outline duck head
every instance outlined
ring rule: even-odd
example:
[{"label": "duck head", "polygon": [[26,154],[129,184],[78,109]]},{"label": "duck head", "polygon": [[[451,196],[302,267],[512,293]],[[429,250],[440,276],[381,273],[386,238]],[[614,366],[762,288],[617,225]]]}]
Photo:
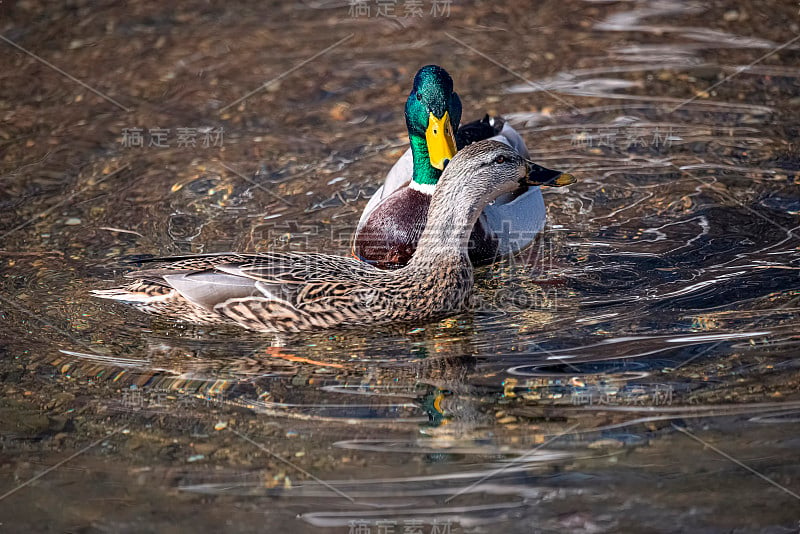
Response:
[{"label": "duck head", "polygon": [[416,184],[433,186],[437,183],[443,169],[456,153],[455,133],[459,126],[462,109],[461,102],[457,94],[453,90],[453,81],[449,74],[441,67],[434,65],[428,65],[420,69],[415,76],[413,87],[405,106],[405,116],[414,161],[413,180]]},{"label": "duck head", "polygon": [[469,211],[469,206],[474,206],[472,217],[476,219],[481,210],[496,198],[521,186],[552,186],[559,187],[569,185],[577,180],[570,174],[544,168],[531,161],[524,158],[512,148],[502,142],[493,140],[485,140],[471,144],[459,151],[442,175],[439,186],[432,200],[432,205],[450,203],[449,210]]},{"label": "duck head", "polygon": [[471,232],[482,210],[491,202],[504,193],[510,192],[521,186],[564,186],[575,182],[575,178],[570,174],[544,168],[522,157],[512,148],[501,142],[493,140],[485,140],[468,145],[457,153],[444,171],[433,195],[428,213],[428,219],[412,262],[420,256],[424,257],[432,251],[446,249],[450,251],[467,253],[467,246]]}]

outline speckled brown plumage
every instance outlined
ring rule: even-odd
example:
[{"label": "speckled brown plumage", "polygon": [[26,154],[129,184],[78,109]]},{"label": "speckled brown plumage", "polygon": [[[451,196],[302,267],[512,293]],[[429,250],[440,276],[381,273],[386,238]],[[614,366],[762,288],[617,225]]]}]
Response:
[{"label": "speckled brown plumage", "polygon": [[382,270],[352,258],[313,253],[210,254],[151,260],[165,263],[164,267],[128,273],[135,280],[121,288],[94,291],[97,296],[124,301],[144,311],[200,323],[231,322],[253,330],[287,332],[403,321],[424,321],[463,310],[468,307],[473,284],[473,268],[467,254],[468,237],[482,209],[497,196],[516,188],[527,175],[528,165],[522,157],[501,142],[485,141],[461,150],[448,166],[432,199],[427,224],[419,240],[419,245],[408,266],[392,271]]}]

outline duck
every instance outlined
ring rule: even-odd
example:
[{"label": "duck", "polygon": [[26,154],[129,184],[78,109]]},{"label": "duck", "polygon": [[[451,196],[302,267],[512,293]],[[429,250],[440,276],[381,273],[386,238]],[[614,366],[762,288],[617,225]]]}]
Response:
[{"label": "duck", "polygon": [[393,270],[382,269],[349,256],[294,252],[222,253],[148,259],[143,261],[162,263],[160,267],[134,271],[125,275],[133,281],[120,287],[93,291],[94,296],[125,302],[144,312],[201,324],[234,324],[251,330],[280,333],[362,326],[372,324],[425,321],[464,311],[470,306],[473,286],[473,266],[468,254],[468,244],[472,229],[485,207],[499,196],[515,190],[522,184],[534,186],[550,184],[539,180],[538,168],[507,145],[498,141],[486,140],[469,145],[457,153],[439,178],[428,212],[427,223],[410,261],[403,267]]},{"label": "duck", "polygon": [[[445,167],[457,151],[474,142],[489,139],[504,143],[513,148],[524,158],[529,159],[529,152],[522,137],[503,118],[488,116],[459,127],[462,105],[449,72],[437,65],[426,65],[415,74],[412,89],[405,103],[405,117],[410,146],[390,170],[384,182],[372,196],[361,214],[352,242],[352,254],[360,260],[385,269],[400,268],[410,260],[424,228],[432,197]],[[482,265],[515,253],[530,244],[543,229],[546,222],[546,211],[541,191],[537,186],[522,185],[514,190],[501,196],[484,210],[475,225],[470,242],[470,257],[475,265]],[[563,186],[575,182],[571,175],[536,165],[532,170],[538,181],[555,186]]]}]

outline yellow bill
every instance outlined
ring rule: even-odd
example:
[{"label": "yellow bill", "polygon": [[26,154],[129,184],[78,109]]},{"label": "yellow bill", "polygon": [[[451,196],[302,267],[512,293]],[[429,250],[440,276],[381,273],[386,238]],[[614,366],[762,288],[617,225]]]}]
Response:
[{"label": "yellow bill", "polygon": [[429,114],[428,126],[426,130],[426,141],[431,165],[435,168],[443,170],[447,162],[452,159],[456,152],[456,146],[453,129],[451,123],[447,110],[440,119],[435,117],[433,113]]}]

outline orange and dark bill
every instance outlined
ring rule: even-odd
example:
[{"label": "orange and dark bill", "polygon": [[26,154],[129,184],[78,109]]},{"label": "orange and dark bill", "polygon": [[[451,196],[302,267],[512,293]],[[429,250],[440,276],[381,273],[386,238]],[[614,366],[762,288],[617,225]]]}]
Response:
[{"label": "orange and dark bill", "polygon": [[523,182],[528,185],[542,186],[559,187],[570,185],[576,182],[575,177],[568,173],[563,173],[559,171],[551,170],[538,165],[530,161],[526,161],[527,171],[527,175]]}]

